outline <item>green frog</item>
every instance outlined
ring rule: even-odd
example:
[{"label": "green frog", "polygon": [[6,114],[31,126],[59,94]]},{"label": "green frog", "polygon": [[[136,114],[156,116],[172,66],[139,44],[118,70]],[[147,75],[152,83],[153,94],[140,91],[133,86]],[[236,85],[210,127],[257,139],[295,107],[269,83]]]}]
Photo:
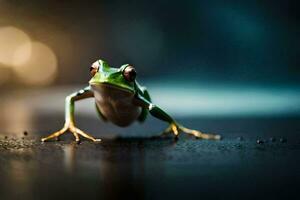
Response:
[{"label": "green frog", "polygon": [[80,142],[80,136],[99,143],[102,139],[95,138],[91,135],[81,130],[75,126],[74,114],[75,108],[75,102],[87,98],[95,98],[96,108],[99,115],[104,121],[108,121],[118,126],[123,127],[129,126],[131,124],[135,121],[144,122],[149,113],[153,116],[168,123],[170,125],[163,131],[162,135],[173,133],[176,139],[177,139],[181,131],[197,138],[206,139],[213,139],[217,140],[222,139],[220,135],[209,134],[203,133],[197,130],[190,129],[183,126],[176,121],[168,114],[158,106],[152,103],[150,95],[146,88],[140,85],[136,80],[137,73],[133,65],[125,64],[118,68],[113,68],[106,62],[102,60],[96,60],[89,69],[92,77],[89,82],[89,86],[67,96],[65,100],[65,122],[62,129],[48,136],[41,139],[42,142],[52,139],[57,139],[63,134],[69,131],[73,134],[76,142]]}]

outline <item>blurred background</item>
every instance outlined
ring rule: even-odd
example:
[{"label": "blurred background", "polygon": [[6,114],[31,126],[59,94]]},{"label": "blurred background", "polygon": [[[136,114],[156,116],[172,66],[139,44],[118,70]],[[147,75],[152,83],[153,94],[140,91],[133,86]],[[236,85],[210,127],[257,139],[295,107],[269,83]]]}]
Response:
[{"label": "blurred background", "polygon": [[[201,1],[197,0],[183,1],[129,1],[107,0],[86,2],[78,1],[42,1],[0,0],[0,52],[1,124],[9,130],[27,127],[33,115],[40,112],[63,113],[64,99],[66,95],[86,85],[90,79],[89,68],[94,61],[100,58],[107,61],[111,66],[118,67],[125,63],[130,63],[135,66],[138,72],[138,81],[149,89],[155,102],[175,116],[234,116],[299,115],[300,111],[300,75],[299,40],[300,23],[297,1],[216,1]],[[83,103],[78,111],[89,115],[95,107]]]},{"label": "blurred background", "polygon": [[[284,199],[293,195],[299,200],[300,164],[300,66],[300,22],[299,1],[279,0],[235,0],[144,1],[100,0],[79,1],[53,0],[0,0],[0,199],[95,199],[196,199],[263,199]],[[90,78],[89,68],[96,59],[106,60],[112,67],[118,67],[125,63],[133,64],[138,72],[137,80],[149,90],[153,101],[186,126],[206,132],[222,134],[223,141],[201,141],[182,135],[177,143],[171,137],[154,139],[167,125],[150,116],[143,125],[136,123],[129,127],[119,128],[112,124],[102,122],[97,116],[93,99],[87,99],[76,103],[76,123],[79,128],[104,140],[99,144],[83,141],[80,145],[74,144],[72,134],[66,134],[60,142],[39,143],[39,139],[61,128],[64,121],[64,100],[67,95],[86,86]]]}]

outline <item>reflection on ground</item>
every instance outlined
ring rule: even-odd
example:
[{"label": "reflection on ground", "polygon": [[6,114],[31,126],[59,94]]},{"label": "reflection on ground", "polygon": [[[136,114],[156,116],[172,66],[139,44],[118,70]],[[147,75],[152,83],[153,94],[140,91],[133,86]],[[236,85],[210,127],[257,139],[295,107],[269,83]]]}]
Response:
[{"label": "reflection on ground", "polygon": [[[194,138],[183,136],[177,141],[170,137],[164,138],[145,136],[143,132],[153,132],[156,127],[161,127],[159,123],[152,121],[148,129],[134,130],[142,136],[123,136],[113,139],[105,138],[102,143],[96,144],[85,140],[80,144],[73,143],[71,135],[63,137],[61,141],[56,141],[44,143],[39,142],[40,136],[44,130],[20,136],[1,135],[0,144],[0,199],[83,199],[176,199],[201,197],[206,198],[256,198],[266,195],[270,197],[283,197],[287,195],[295,195],[300,180],[299,173],[299,165],[300,141],[299,134],[295,134],[295,130],[299,130],[298,118],[277,119],[255,118],[251,119],[182,119],[181,121],[196,128],[200,126],[207,130],[219,129],[226,138],[220,141],[195,140]],[[96,122],[88,118],[86,121],[81,120],[82,125],[91,126]],[[264,143],[258,144],[256,139],[260,139]]]},{"label": "reflection on ground", "polygon": [[[299,164],[300,142],[300,125],[298,116],[284,115],[251,117],[221,116],[215,117],[209,116],[203,117],[188,116],[175,118],[180,122],[190,127],[208,132],[221,134],[225,139],[218,141],[205,141],[182,135],[178,141],[174,141],[172,137],[163,138],[157,137],[159,132],[166,128],[166,124],[150,117],[145,124],[135,124],[127,128],[118,128],[111,124],[100,121],[95,114],[93,102],[89,107],[79,104],[76,120],[78,127],[104,140],[97,144],[85,140],[80,145],[73,143],[73,136],[69,134],[62,137],[61,141],[41,143],[40,138],[60,128],[63,123],[63,100],[66,90],[55,90],[57,95],[49,97],[49,91],[42,93],[32,92],[26,95],[22,92],[7,96],[0,99],[1,110],[0,123],[0,199],[151,199],[195,199],[204,198],[231,199],[282,198],[298,194],[298,186],[300,182]],[[61,99],[59,104],[57,98]]]}]

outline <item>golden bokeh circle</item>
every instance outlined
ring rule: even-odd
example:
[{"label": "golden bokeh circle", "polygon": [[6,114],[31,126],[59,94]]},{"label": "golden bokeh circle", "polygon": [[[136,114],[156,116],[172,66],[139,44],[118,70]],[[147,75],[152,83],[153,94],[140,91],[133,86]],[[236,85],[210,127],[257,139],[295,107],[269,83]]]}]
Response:
[{"label": "golden bokeh circle", "polygon": [[[30,56],[31,46],[30,47],[31,42],[30,38],[26,33],[19,29],[11,26],[7,26],[5,27],[0,27],[0,63],[8,66],[19,65],[25,62],[29,59]],[[16,51],[20,46],[23,46],[23,48],[26,48],[26,53],[28,54],[25,54],[20,57],[19,57],[15,55]]]},{"label": "golden bokeh circle", "polygon": [[[42,43],[38,42],[31,42],[31,50],[30,57],[26,62],[13,68],[21,81],[31,85],[46,85],[51,83],[54,79],[57,72],[57,60],[56,56],[52,50],[46,45]],[[17,51],[17,54],[27,54],[26,48],[21,46]]]}]

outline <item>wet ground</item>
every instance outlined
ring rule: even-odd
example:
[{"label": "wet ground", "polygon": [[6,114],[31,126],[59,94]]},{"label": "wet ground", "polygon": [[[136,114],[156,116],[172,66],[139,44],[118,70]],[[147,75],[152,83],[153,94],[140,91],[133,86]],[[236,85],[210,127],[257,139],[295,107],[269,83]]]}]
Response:
[{"label": "wet ground", "polygon": [[96,144],[85,140],[80,144],[75,144],[71,135],[67,135],[58,142],[40,143],[39,138],[59,128],[62,124],[63,115],[58,116],[39,116],[34,122],[34,127],[26,132],[16,132],[12,133],[4,132],[0,135],[0,199],[110,199],[256,199],[282,199],[299,198],[300,174],[300,118],[296,117],[258,118],[183,118],[178,120],[187,126],[212,132],[221,133],[225,138],[220,141],[205,141],[182,135],[178,141],[174,141],[172,137],[163,138],[153,137],[159,130],[163,130],[166,124],[150,118],[145,125],[138,125],[125,129],[118,129],[111,125],[107,125],[93,117],[78,117],[78,123],[79,127],[103,138],[103,142]]}]

